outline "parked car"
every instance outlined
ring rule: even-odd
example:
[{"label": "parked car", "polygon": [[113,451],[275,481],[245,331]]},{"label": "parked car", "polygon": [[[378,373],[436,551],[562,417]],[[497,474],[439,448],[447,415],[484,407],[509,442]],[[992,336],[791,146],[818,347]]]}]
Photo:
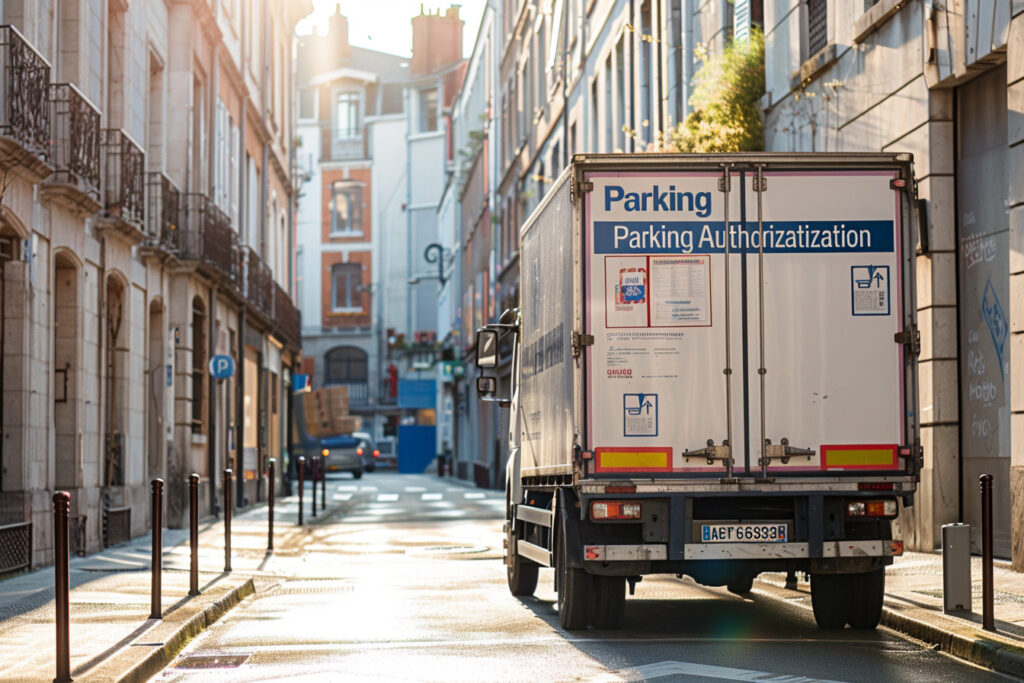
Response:
[{"label": "parked car", "polygon": [[324,457],[325,472],[350,472],[356,480],[361,478],[366,468],[364,468],[361,450],[362,441],[353,434],[321,438],[319,441],[322,449],[320,455]]},{"label": "parked car", "polygon": [[361,459],[365,472],[372,472],[376,469],[380,456],[380,452],[376,447],[370,434],[366,432],[355,432],[351,435],[359,442],[356,452]]}]

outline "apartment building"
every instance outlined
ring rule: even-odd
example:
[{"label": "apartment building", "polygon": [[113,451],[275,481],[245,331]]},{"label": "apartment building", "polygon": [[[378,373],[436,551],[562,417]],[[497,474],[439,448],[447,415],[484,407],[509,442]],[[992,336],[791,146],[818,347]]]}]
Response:
[{"label": "apartment building", "polygon": [[[451,262],[450,252],[435,252],[437,203],[444,182],[443,163],[449,148],[442,113],[455,96],[462,74],[461,41],[462,23],[454,6],[443,13],[422,12],[412,19],[412,57],[393,55],[351,45],[348,19],[337,10],[329,19],[327,34],[303,36],[298,42],[299,136],[298,161],[303,186],[298,219],[298,280],[303,321],[304,369],[315,387],[347,385],[351,412],[362,418],[361,428],[377,438],[397,439],[399,449],[417,446],[423,458],[433,459],[435,410],[433,363],[438,356],[435,332],[439,275]],[[398,434],[403,427],[426,429],[410,430],[405,440]]]},{"label": "apartment building", "polygon": [[[7,2],[2,4],[0,106],[0,273],[0,336],[3,384],[0,391],[0,527],[6,528],[0,572],[16,562],[10,558],[30,546],[32,565],[52,561],[51,494],[58,489],[71,492],[72,548],[83,553],[126,540],[149,529],[149,480],[165,478],[169,526],[187,522],[187,476],[200,474],[202,514],[219,511],[224,467],[235,470],[239,506],[264,497],[268,484],[263,475],[268,457],[286,457],[288,383],[301,354],[298,312],[292,301],[292,81],[292,39],[295,23],[310,10],[309,3],[268,0],[123,1],[73,0],[69,2]],[[213,378],[208,361],[216,354],[231,356],[237,369],[229,379]]]}]

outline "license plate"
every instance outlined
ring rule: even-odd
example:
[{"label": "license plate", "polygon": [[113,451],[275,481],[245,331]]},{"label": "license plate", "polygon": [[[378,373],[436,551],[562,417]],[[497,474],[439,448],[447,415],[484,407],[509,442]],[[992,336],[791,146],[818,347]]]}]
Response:
[{"label": "license plate", "polygon": [[778,543],[787,542],[787,523],[740,523],[738,524],[701,524],[701,542],[706,543]]}]

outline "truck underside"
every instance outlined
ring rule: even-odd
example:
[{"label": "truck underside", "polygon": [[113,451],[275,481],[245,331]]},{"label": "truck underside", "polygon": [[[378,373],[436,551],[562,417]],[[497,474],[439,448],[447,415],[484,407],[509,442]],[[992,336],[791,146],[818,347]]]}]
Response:
[{"label": "truck underside", "polygon": [[[902,543],[892,541],[891,516],[850,516],[849,505],[871,503],[893,512],[898,507],[892,493],[896,483],[882,483],[867,491],[813,491],[799,495],[767,491],[638,493],[634,484],[591,485],[592,490],[606,489],[608,493],[577,493],[588,487],[550,486],[524,490],[522,500],[513,502],[509,492],[505,530],[506,563],[510,590],[515,595],[533,594],[541,567],[553,567],[561,623],[566,629],[618,628],[624,615],[626,586],[650,574],[686,575],[702,585],[725,586],[737,595],[750,592],[754,578],[761,572],[804,572],[810,575],[815,618],[821,628],[875,628],[880,618],[884,585],[884,569],[902,550]],[[777,538],[763,542],[729,539],[726,532],[759,533],[761,529],[780,530]],[[722,539],[701,538],[703,528],[721,530]],[[613,509],[618,519],[595,519],[595,509],[601,517]]]}]

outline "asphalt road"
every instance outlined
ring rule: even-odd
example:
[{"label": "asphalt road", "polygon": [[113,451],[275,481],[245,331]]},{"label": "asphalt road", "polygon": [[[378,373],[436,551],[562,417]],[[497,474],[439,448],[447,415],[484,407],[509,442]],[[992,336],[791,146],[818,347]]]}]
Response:
[{"label": "asphalt road", "polygon": [[328,479],[327,496],[344,508],[313,527],[299,548],[282,549],[274,564],[277,576],[264,579],[267,588],[245,602],[191,643],[158,679],[171,681],[228,680],[519,680],[542,681],[597,680],[735,680],[795,683],[814,680],[873,681],[1006,680],[1002,676],[967,665],[881,628],[875,632],[819,632],[808,609],[762,595],[744,598],[672,577],[647,577],[628,600],[623,630],[569,633],[559,628],[551,570],[543,570],[535,597],[516,599],[507,590],[501,556],[503,494],[462,487],[437,478],[377,472],[357,481],[347,478]]}]

